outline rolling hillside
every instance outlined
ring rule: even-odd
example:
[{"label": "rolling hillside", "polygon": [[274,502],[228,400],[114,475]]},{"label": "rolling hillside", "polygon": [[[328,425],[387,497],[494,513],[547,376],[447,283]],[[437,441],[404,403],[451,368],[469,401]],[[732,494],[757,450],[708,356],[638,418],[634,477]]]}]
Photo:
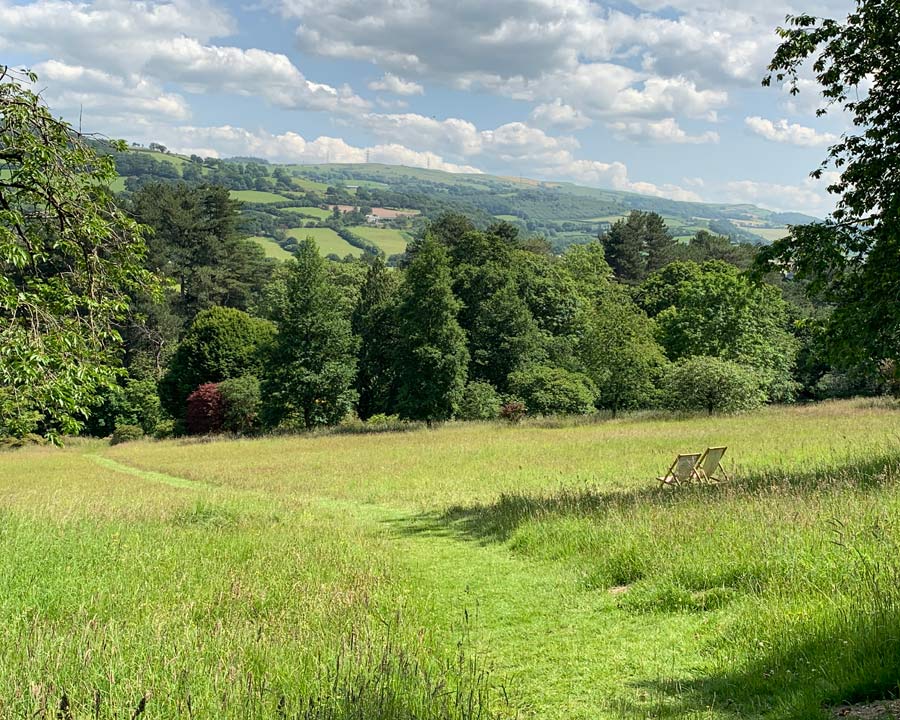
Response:
[{"label": "rolling hillside", "polygon": [[482,226],[501,220],[515,224],[524,234],[545,236],[558,252],[571,244],[588,242],[634,209],[662,214],[673,236],[684,241],[701,230],[731,237],[734,242],[765,244],[786,235],[787,225],[808,223],[816,219],[799,213],[778,213],[752,205],[692,203],[573,184],[477,174],[456,174],[423,168],[370,164],[279,165],[244,157],[230,160],[192,158],[137,149],[124,153],[114,153],[121,177],[113,189],[128,192],[151,180],[219,183],[231,189],[234,198],[243,202],[248,234],[272,239],[289,251],[292,239],[304,236],[301,228],[317,228],[319,236],[326,227],[340,233],[339,243],[332,235],[322,251],[338,254],[350,247],[349,253],[381,251],[388,257],[402,253],[406,240],[420,231],[426,221],[448,211],[465,213]]}]

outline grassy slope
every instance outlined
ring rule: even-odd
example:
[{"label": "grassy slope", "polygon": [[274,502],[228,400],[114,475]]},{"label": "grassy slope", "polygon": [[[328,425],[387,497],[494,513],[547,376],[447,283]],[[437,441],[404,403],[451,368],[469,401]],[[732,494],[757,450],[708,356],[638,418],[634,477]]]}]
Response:
[{"label": "grassy slope", "polygon": [[267,237],[254,236],[249,238],[261,246],[265,252],[267,257],[277,260],[286,260],[292,258],[293,254],[285,250],[272,239]]},{"label": "grassy slope", "polygon": [[250,190],[232,190],[230,193],[232,198],[241,201],[255,203],[273,203],[286,201],[289,199],[273,192]]},{"label": "grassy slope", "polygon": [[407,236],[399,230],[387,228],[378,228],[366,226],[353,226],[348,229],[355,234],[373,243],[381,249],[388,256],[405,252],[408,242]]},{"label": "grassy slope", "polygon": [[[190,689],[197,707],[216,708],[222,693],[253,707],[272,707],[246,690],[249,675],[273,688],[320,689],[322,667],[351,626],[364,636],[374,619],[402,609],[398,639],[428,662],[455,647],[462,613],[469,612],[468,633],[525,718],[815,717],[820,705],[864,693],[859,677],[880,687],[878,674],[895,672],[898,654],[878,616],[863,613],[870,603],[861,556],[890,591],[900,499],[891,481],[900,479],[896,460],[881,460],[880,452],[896,446],[900,417],[897,407],[848,402],[766,411],[754,416],[676,420],[623,420],[571,427],[464,425],[401,434],[248,440],[204,444],[169,442],[22,452],[0,457],[0,574],[13,579],[0,588],[0,697],[13,697],[37,681],[87,690],[113,670],[119,680],[103,692],[124,701],[151,687],[158,707]],[[676,493],[655,490],[653,481],[673,452],[721,442],[731,445],[729,459],[742,479],[728,487]],[[845,469],[851,456],[867,460],[860,473]]]},{"label": "grassy slope", "polygon": [[285,210],[309,217],[313,218],[324,219],[329,217],[332,215],[332,211],[323,209],[318,207],[302,206],[297,207],[291,207],[285,208]]},{"label": "grassy slope", "polygon": [[288,229],[287,234],[300,240],[310,237],[316,240],[320,251],[323,255],[336,254],[342,258],[349,254],[356,256],[361,255],[363,251],[349,244],[334,231],[330,228],[300,228]]}]

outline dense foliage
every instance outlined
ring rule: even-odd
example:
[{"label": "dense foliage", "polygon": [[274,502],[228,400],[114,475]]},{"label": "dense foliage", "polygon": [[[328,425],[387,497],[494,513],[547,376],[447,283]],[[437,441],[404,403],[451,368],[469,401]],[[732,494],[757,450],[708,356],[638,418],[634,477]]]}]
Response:
[{"label": "dense foliage", "polygon": [[100,389],[114,382],[122,344],[118,325],[127,312],[129,293],[152,282],[140,264],[146,249],[140,226],[116,207],[107,186],[116,175],[112,161],[98,157],[67,124],[54,118],[39,96],[25,86],[36,77],[18,77],[0,65],[0,435],[21,436],[37,432],[52,438],[79,430],[89,407],[96,402]]},{"label": "dense foliage", "polygon": [[309,239],[301,243],[295,259],[289,261],[282,305],[276,308],[274,318],[278,331],[266,360],[264,375],[264,412],[269,423],[275,425],[283,423],[308,429],[321,425],[335,424],[351,410],[357,397],[353,384],[356,372],[355,343],[349,318],[341,304],[338,289],[329,282],[324,261],[320,256],[314,240]]},{"label": "dense foliage", "polygon": [[664,379],[664,400],[667,407],[677,410],[704,410],[711,414],[715,412],[731,412],[754,409],[765,401],[766,396],[752,370],[737,363],[719,358],[698,356],[681,360],[670,367]]},{"label": "dense foliage", "polygon": [[789,267],[808,282],[809,293],[833,304],[835,309],[825,325],[829,359],[845,368],[865,368],[871,377],[890,365],[896,374],[900,357],[900,148],[900,92],[900,61],[900,6],[893,0],[857,0],[856,7],[843,22],[809,15],[789,16],[786,27],[779,30],[782,41],[771,62],[765,84],[786,82],[792,94],[800,92],[800,78],[810,65],[824,101],[818,111],[821,116],[836,108],[852,117],[854,127],[839,138],[813,176],[822,179],[832,168],[836,171],[828,190],[836,196],[838,206],[827,222],[794,227],[790,235],[764,252],[761,261],[767,267]]},{"label": "dense foliage", "polygon": [[[124,426],[158,437],[184,431],[248,433],[335,425],[368,429],[381,417],[428,422],[659,408],[731,411],[766,403],[885,392],[900,387],[896,347],[896,256],[882,188],[855,184],[831,225],[797,229],[771,251],[740,243],[743,230],[722,215],[688,237],[665,217],[639,205],[626,217],[600,224],[598,237],[557,252],[559,245],[527,232],[526,214],[505,214],[487,198],[501,186],[491,179],[480,180],[487,193],[478,206],[493,212],[441,213],[457,201],[433,203],[377,185],[349,185],[333,170],[305,171],[244,159],[232,162],[193,157],[170,164],[161,145],[136,154],[104,142],[82,142],[16,82],[0,83],[2,97],[22,100],[4,119],[0,262],[4,263],[0,312],[9,318],[0,352],[0,435],[83,431],[105,436]],[[797,19],[772,67],[790,76],[802,58],[799,28],[822,44],[857,31],[858,17],[843,26]],[[803,244],[822,228],[870,241],[853,253]],[[835,154],[860,174],[874,151],[867,137]],[[273,238],[292,259],[269,260],[247,230]],[[406,252],[387,256],[365,233],[409,240]],[[129,178],[117,204],[106,188],[113,176],[111,158]],[[776,256],[790,259],[805,280],[762,269]],[[323,243],[338,238],[362,256],[325,254],[305,227]],[[388,204],[413,209],[372,221],[369,213]],[[516,198],[538,201],[550,188],[517,189]],[[47,157],[56,163],[47,186],[36,181]],[[866,337],[852,348],[843,330],[860,326]],[[852,105],[862,118],[874,119],[868,100]],[[831,263],[812,273],[803,253]],[[842,78],[824,60],[822,83]],[[824,56],[835,58],[848,50],[827,44]],[[146,245],[132,215],[148,227]],[[38,156],[37,144],[47,140],[49,155]],[[822,293],[826,302],[804,298],[804,292]],[[424,178],[419,193],[434,190]]]},{"label": "dense foliage", "polygon": [[180,343],[159,386],[163,407],[175,418],[184,418],[186,398],[200,385],[262,372],[265,353],[275,334],[275,327],[269,322],[232,308],[213,307],[198,314]]}]

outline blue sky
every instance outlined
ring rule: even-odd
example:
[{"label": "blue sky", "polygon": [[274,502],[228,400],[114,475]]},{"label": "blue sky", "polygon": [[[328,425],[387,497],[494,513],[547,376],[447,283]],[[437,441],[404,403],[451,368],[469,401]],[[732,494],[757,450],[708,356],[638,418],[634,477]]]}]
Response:
[{"label": "blue sky", "polygon": [[816,119],[819,97],[810,76],[803,79],[800,95],[793,99],[781,87],[761,88],[760,81],[777,42],[774,30],[787,13],[810,12],[839,18],[851,9],[849,0],[792,0],[783,4],[744,0],[455,0],[252,0],[248,3],[176,0],[156,2],[38,0],[25,3],[0,0],[0,63],[35,69],[45,99],[57,113],[74,122],[83,106],[84,130],[143,143],[160,142],[176,151],[218,156],[252,155],[289,162],[383,162],[559,180],[681,199],[753,203],[776,209],[824,214],[832,207],[823,186],[807,177],[847,125],[840,111]]}]

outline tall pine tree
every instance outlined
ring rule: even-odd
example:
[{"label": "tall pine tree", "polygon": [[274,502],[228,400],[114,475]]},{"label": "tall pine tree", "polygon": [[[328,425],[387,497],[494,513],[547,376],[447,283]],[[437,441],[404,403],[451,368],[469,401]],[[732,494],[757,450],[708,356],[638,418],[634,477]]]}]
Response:
[{"label": "tall pine tree", "polygon": [[468,359],[464,333],[457,320],[460,304],[453,293],[447,251],[430,235],[420,246],[407,271],[398,313],[398,349],[395,366],[399,380],[397,408],[403,418],[430,421],[449,419],[456,410],[466,384]]},{"label": "tall pine tree", "polygon": [[397,274],[388,270],[379,257],[369,268],[352,316],[353,331],[359,340],[358,367],[356,386],[359,397],[356,411],[363,420],[375,414],[391,412],[396,394],[396,379],[393,360],[397,338],[394,316],[396,310],[397,290]]},{"label": "tall pine tree", "polygon": [[353,384],[356,373],[355,344],[349,319],[342,308],[339,290],[329,283],[325,266],[314,240],[308,238],[299,244],[295,260],[288,261],[289,271],[286,279],[284,301],[274,312],[278,333],[272,347],[263,386],[264,412],[268,424],[276,425],[285,421],[301,424],[305,428],[336,423],[352,408],[356,395]]},{"label": "tall pine tree", "polygon": [[642,281],[648,274],[665,266],[671,259],[674,243],[662,217],[655,212],[631,211],[627,219],[617,221],[608,232],[600,237],[607,259],[617,278],[624,281],[634,283]]}]

